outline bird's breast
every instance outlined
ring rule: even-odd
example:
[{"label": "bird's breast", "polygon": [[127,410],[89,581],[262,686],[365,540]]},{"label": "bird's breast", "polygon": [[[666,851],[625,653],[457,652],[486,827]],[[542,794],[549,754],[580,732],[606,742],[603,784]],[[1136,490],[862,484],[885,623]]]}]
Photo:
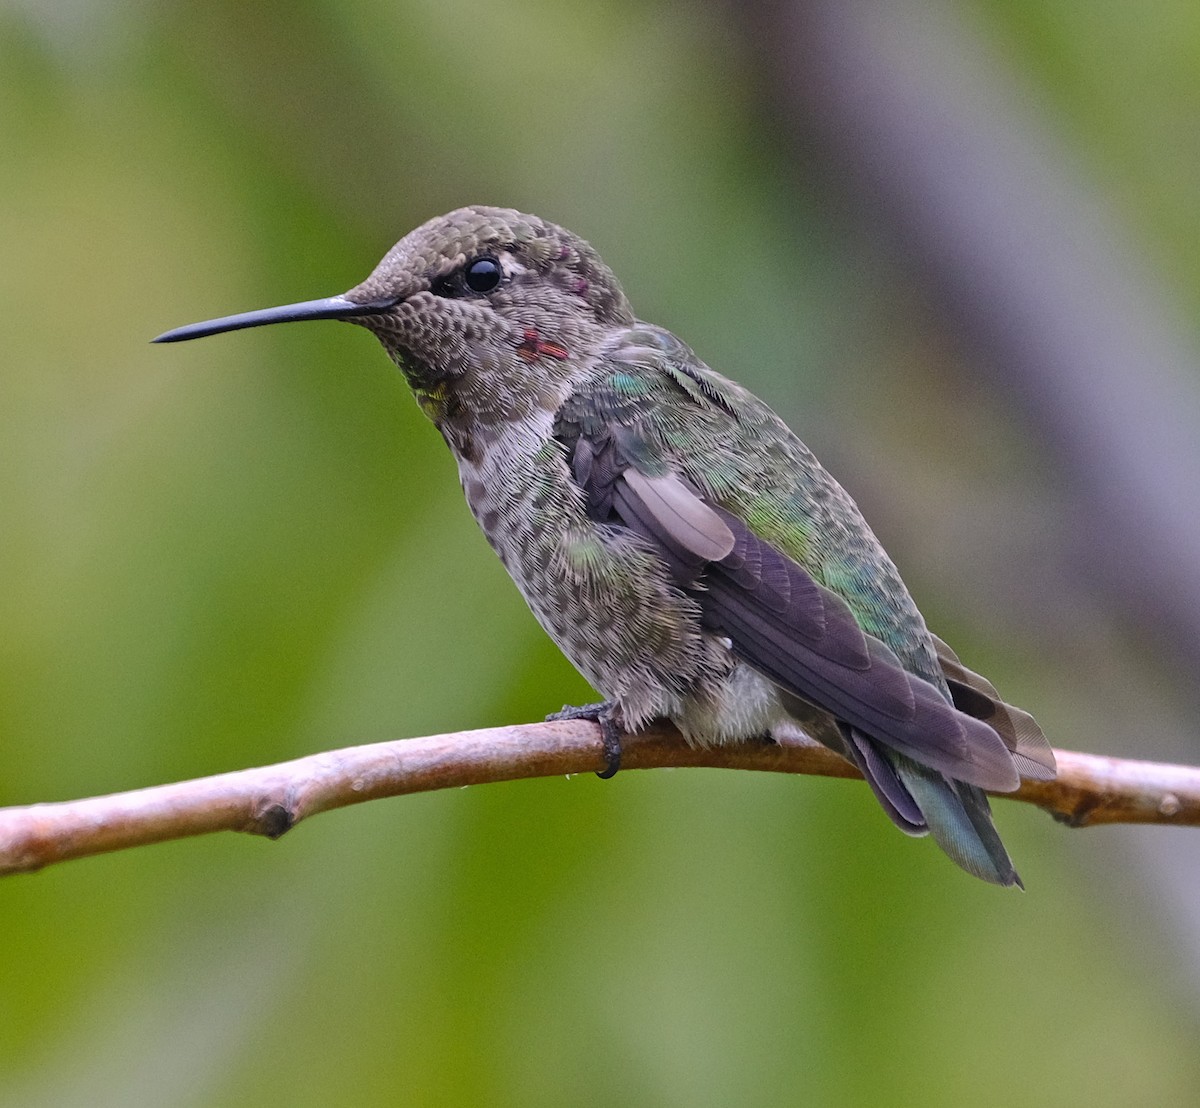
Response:
[{"label": "bird's breast", "polygon": [[460,480],[468,505],[489,542],[508,566],[510,559],[531,553],[538,535],[549,541],[553,536],[553,522],[565,523],[565,517],[573,512],[573,484],[561,445],[553,437],[552,415],[546,411],[518,423],[473,429],[469,451],[456,451]]},{"label": "bird's breast", "polygon": [[460,478],[470,509],[539,622],[581,672],[605,697],[618,701],[630,726],[673,711],[693,690],[727,673],[732,663],[727,648],[701,629],[698,606],[676,586],[663,559],[626,528],[596,522],[588,516],[583,491],[572,478],[564,445],[538,428],[530,428],[495,442],[475,460],[459,457]]}]

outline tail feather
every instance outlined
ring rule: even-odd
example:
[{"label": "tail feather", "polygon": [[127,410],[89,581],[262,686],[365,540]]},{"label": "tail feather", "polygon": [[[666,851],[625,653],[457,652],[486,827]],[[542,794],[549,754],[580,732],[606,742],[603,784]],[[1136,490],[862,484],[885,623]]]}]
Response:
[{"label": "tail feather", "polygon": [[900,755],[892,755],[897,774],[920,809],[934,839],[947,855],[966,871],[984,880],[1003,886],[1024,887],[993,824],[986,795],[976,787],[948,779],[944,775]]},{"label": "tail feather", "polygon": [[1053,750],[1040,727],[1029,713],[1004,701],[989,680],[963,665],[954,651],[939,637],[931,635],[937,651],[938,660],[945,676],[955,707],[966,714],[985,722],[997,732],[1011,753],[1021,777],[1036,780],[1053,780],[1057,774]]},{"label": "tail feather", "polygon": [[894,764],[877,744],[855,729],[843,724],[839,724],[846,755],[857,767],[872,790],[878,802],[895,825],[907,834],[917,836],[925,835],[929,829],[923,813],[898,775]]},{"label": "tail feather", "polygon": [[1024,887],[993,824],[986,794],[976,787],[950,778],[903,755],[887,749],[853,729],[842,726],[841,731],[846,754],[860,770],[886,814],[899,829],[912,836],[928,833],[954,862],[973,875],[996,885]]},{"label": "tail feather", "polygon": [[[976,877],[1001,886],[1024,887],[994,825],[985,791],[921,762],[835,718],[827,712],[780,688],[781,700],[788,711],[810,735],[834,749],[856,765],[890,820],[908,835],[928,834],[957,865]],[[1055,771],[1053,751],[1032,716],[1004,702],[989,681],[964,667],[947,645],[934,638],[954,706],[963,713],[987,724],[1003,741],[1020,776],[1041,780],[1052,779]]]}]

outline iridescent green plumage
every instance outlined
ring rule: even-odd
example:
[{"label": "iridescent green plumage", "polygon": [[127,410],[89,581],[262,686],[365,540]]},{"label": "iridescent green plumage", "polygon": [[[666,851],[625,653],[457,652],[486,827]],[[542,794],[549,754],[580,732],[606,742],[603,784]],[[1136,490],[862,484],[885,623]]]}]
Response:
[{"label": "iridescent green plumage", "polygon": [[937,683],[942,676],[921,615],[907,593],[896,570],[845,491],[837,484],[798,437],[756,395],[709,369],[674,334],[640,324],[622,331],[604,346],[595,376],[569,399],[560,418],[589,424],[603,419],[631,429],[645,444],[644,458],[663,468],[677,468],[707,497],[740,517],[758,534],[808,570],[822,584],[843,596],[862,627],[892,648],[909,669]]},{"label": "iridescent green plumage", "polygon": [[1002,884],[1020,883],[992,824],[984,789],[1013,790],[1020,776],[1053,776],[1053,756],[1032,717],[1007,705],[930,633],[898,573],[852,501],[796,436],[754,395],[708,368],[671,333],[637,321],[617,281],[590,246],[560,227],[510,210],[478,207],[439,216],[400,241],[365,282],[342,297],[200,325],[163,336],[170,340],[285,319],[343,317],[372,329],[400,367],[456,457],[469,506],[540,622],[606,699],[599,718],[634,730],[656,715],[672,718],[691,742],[706,744],[756,739],[773,729],[797,725],[858,764],[890,818],[910,834],[929,832],[955,861],[979,877]]},{"label": "iridescent green plumage", "polygon": [[[674,335],[656,328],[640,326],[622,331],[603,347],[595,374],[577,389],[560,412],[558,432],[577,452],[579,439],[618,435],[624,465],[651,476],[679,475],[702,501],[727,511],[846,604],[859,628],[885,645],[902,668],[927,680],[949,704],[951,696],[932,637],[894,567],[851,500],[787,426],[755,396],[705,367]],[[716,710],[697,712],[686,703],[673,714],[695,742],[718,741],[752,730],[755,721],[767,728],[780,725],[782,713],[800,721],[808,731],[858,762],[896,822],[913,833],[928,827],[946,851],[972,873],[1004,884],[1017,879],[988,815],[987,801],[979,787],[948,776],[955,773],[994,788],[1015,788],[1017,773],[1009,770],[1003,744],[977,729],[972,748],[931,768],[892,744],[873,742],[870,732],[849,729],[843,720],[811,708],[828,707],[811,676],[770,668],[771,641],[753,647],[754,629],[734,623],[730,612],[717,610],[708,621],[713,630],[731,632],[735,654],[757,671],[771,677],[784,694],[775,705],[767,698],[754,722],[727,701],[746,692],[726,693],[727,679],[717,681]],[[695,595],[705,617],[712,585],[697,571]],[[1001,766],[972,767],[980,748]],[[904,804],[903,792],[915,800],[919,812]],[[889,780],[888,764],[896,769],[896,781]],[[1034,739],[1029,746],[1047,760]]]}]

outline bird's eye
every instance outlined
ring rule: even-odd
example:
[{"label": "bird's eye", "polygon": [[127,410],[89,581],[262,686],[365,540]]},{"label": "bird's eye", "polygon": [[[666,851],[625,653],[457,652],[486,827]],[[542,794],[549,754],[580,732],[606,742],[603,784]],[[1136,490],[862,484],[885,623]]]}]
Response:
[{"label": "bird's eye", "polygon": [[503,274],[499,263],[494,257],[484,256],[471,261],[465,268],[464,277],[467,287],[473,292],[483,294],[494,290],[499,284]]}]

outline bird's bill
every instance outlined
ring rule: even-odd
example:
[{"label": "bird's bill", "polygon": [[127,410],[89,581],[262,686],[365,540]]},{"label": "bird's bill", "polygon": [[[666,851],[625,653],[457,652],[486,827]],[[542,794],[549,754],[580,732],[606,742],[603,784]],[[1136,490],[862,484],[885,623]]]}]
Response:
[{"label": "bird's bill", "polygon": [[232,315],[211,320],[187,325],[166,332],[151,340],[156,343],[178,342],[225,332],[277,323],[307,320],[346,319],[380,313],[395,305],[396,299],[379,300],[360,303],[339,295],[331,297]]}]

